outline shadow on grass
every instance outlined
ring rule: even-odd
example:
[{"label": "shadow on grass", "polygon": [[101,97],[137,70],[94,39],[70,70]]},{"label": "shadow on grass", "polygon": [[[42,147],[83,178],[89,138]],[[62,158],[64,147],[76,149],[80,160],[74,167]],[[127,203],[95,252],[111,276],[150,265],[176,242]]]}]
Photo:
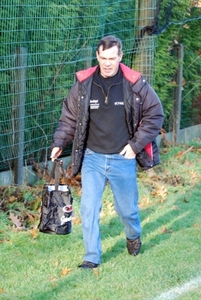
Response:
[{"label": "shadow on grass", "polygon": [[[76,288],[79,287],[78,285],[80,281],[85,280],[87,276],[91,276],[89,277],[95,276],[93,272],[90,270],[83,270],[81,271],[85,274],[78,274],[78,272],[73,273],[73,271],[68,275],[61,278],[56,282],[51,283],[47,281],[47,285],[45,290],[40,289],[40,286],[34,293],[33,291],[30,295],[26,294],[25,298],[19,298],[17,299],[36,300],[44,300],[63,299],[87,299],[88,297],[84,295],[84,294],[88,292],[83,291],[83,296],[79,291],[79,296],[75,295],[78,293]],[[70,298],[69,295],[69,291],[70,293]]]},{"label": "shadow on grass", "polygon": [[[122,234],[122,232],[124,229],[123,225],[120,220],[119,215],[118,217],[117,215],[110,219],[109,223],[105,223],[101,224],[101,236],[102,244],[107,241],[107,250],[103,251],[102,258],[102,263],[105,263],[110,260],[116,257],[125,250],[125,239],[119,238],[121,239],[117,238]],[[115,239],[115,244],[114,242]],[[111,242],[111,247],[110,245]]]},{"label": "shadow on grass", "polygon": [[[175,196],[175,200],[170,207],[167,206],[163,214],[163,205],[166,205],[166,203],[158,203],[146,209],[140,210],[141,220],[152,219],[152,212],[153,214],[153,221],[147,221],[145,225],[143,225],[142,232],[143,235],[147,241],[145,244],[144,242],[141,252],[142,253],[156,245],[160,244],[161,242],[170,238],[171,234],[195,226],[195,217],[200,209],[200,195],[201,197],[200,185],[196,185],[193,189],[191,188],[183,195]],[[154,206],[161,206],[161,211],[160,216],[156,218],[154,216]]]},{"label": "shadow on grass", "polygon": [[[175,195],[175,200],[172,205],[168,207],[168,201],[167,206],[164,210],[164,214],[162,207],[166,205],[166,203],[156,203],[151,207],[144,209],[140,210],[141,221],[148,219],[153,219],[153,221],[148,221],[142,226],[142,245],[141,254],[164,241],[170,238],[173,233],[193,227],[195,222],[195,216],[198,212],[200,208],[200,198],[201,194],[200,189],[200,185],[196,185],[193,189],[189,189],[185,195]],[[123,226],[118,216],[115,216],[110,220],[109,224],[105,224],[101,225],[102,239],[103,241],[109,237],[113,238],[117,237],[121,234],[123,230]],[[118,241],[110,247],[108,247],[107,251],[103,253],[102,258],[103,262],[106,262],[124,252],[126,248],[126,236],[125,239],[118,239]],[[155,212],[155,206],[161,208],[158,218],[154,216]],[[144,238],[145,242],[143,240],[143,236]]]},{"label": "shadow on grass", "polygon": [[102,257],[102,264],[103,264],[109,261],[114,258],[118,257],[120,253],[124,252],[126,248],[126,246],[125,239],[121,239],[116,242],[115,243],[111,248],[108,248],[106,252],[103,252]]}]

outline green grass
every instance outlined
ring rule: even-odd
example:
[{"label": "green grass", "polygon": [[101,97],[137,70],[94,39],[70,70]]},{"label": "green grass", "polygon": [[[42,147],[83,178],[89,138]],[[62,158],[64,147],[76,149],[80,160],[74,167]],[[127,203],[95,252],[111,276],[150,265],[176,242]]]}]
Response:
[{"label": "green grass", "polygon": [[[139,172],[138,177],[140,196],[140,212],[142,224],[142,252],[136,257],[132,257],[127,254],[123,227],[112,207],[112,196],[109,186],[105,191],[103,197],[103,210],[101,218],[102,245],[103,249],[102,262],[97,271],[77,269],[78,264],[82,262],[84,251],[81,228],[81,223],[74,224],[72,233],[67,236],[56,236],[39,233],[34,236],[31,231],[17,231],[13,229],[5,213],[0,214],[1,241],[0,246],[1,257],[0,278],[0,299],[11,300],[58,300],[62,299],[91,300],[145,300],[163,299],[196,300],[201,299],[201,284],[188,289],[184,292],[174,292],[174,297],[159,298],[160,295],[176,287],[180,288],[190,281],[201,277],[201,161],[200,148],[190,151],[185,154],[174,155],[189,148],[189,146],[181,146],[163,150],[161,157],[161,164],[153,170],[146,172]],[[79,198],[75,196],[74,203],[75,219],[79,221]]]}]

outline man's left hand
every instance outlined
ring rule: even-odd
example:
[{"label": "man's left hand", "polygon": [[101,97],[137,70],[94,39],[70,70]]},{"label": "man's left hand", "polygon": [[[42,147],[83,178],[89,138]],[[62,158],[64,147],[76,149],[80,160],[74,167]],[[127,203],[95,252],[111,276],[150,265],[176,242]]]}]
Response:
[{"label": "man's left hand", "polygon": [[122,154],[125,158],[132,159],[136,157],[136,155],[129,144],[127,144],[120,153],[121,156]]}]

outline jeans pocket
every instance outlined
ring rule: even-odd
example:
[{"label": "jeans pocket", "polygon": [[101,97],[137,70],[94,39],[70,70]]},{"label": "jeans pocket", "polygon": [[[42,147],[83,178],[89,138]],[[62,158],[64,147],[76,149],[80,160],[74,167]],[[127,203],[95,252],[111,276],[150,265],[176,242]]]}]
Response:
[{"label": "jeans pocket", "polygon": [[122,159],[129,160],[135,160],[136,158],[137,157],[130,158],[126,158],[125,155],[118,154]]},{"label": "jeans pocket", "polygon": [[90,155],[94,153],[93,151],[88,148],[86,148],[85,151],[84,155],[85,154],[86,155]]}]

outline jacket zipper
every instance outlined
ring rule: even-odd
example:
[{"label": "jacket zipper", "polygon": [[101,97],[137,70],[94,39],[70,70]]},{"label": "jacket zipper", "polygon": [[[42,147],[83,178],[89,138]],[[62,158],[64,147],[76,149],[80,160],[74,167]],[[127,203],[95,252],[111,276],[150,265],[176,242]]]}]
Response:
[{"label": "jacket zipper", "polygon": [[115,86],[119,84],[119,83],[114,84],[109,87],[107,91],[107,94],[105,94],[105,93],[101,85],[100,85],[95,82],[93,83],[100,87],[105,97],[105,102],[104,100],[105,105],[108,105],[108,99],[109,91],[112,86]]}]

